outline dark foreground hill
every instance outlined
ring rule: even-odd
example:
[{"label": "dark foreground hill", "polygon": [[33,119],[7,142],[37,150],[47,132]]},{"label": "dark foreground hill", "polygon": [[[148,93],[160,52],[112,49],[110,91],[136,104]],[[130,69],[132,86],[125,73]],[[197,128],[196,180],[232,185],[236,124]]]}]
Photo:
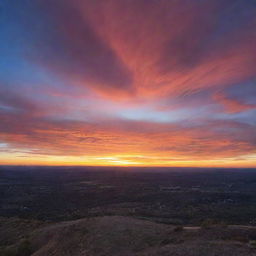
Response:
[{"label": "dark foreground hill", "polygon": [[256,237],[256,227],[236,226],[223,227],[219,226],[199,228],[200,227],[178,227],[136,219],[130,217],[112,216],[105,216],[51,224],[15,219],[0,219],[0,236],[1,256],[26,256],[30,255],[37,256],[116,256],[197,256],[222,256],[226,255],[239,256],[245,256],[256,255],[255,243]]}]

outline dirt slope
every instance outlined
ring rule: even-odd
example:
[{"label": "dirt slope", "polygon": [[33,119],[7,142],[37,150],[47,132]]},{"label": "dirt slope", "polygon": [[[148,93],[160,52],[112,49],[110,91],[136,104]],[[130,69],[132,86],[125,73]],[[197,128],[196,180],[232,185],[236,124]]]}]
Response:
[{"label": "dirt slope", "polygon": [[177,232],[174,226],[159,224],[127,217],[113,216],[115,217],[108,217],[94,218],[62,223],[56,225],[41,229],[33,233],[31,241],[36,251],[32,256],[45,256],[49,255],[56,256],[86,256],[121,255],[125,256],[140,255],[149,255],[156,256],[160,255],[195,256],[203,255],[207,256],[222,255],[231,255],[235,256],[246,255],[256,255],[256,251],[248,247],[248,242],[251,237],[256,235],[256,231],[249,228],[241,230],[237,227],[231,228],[223,228],[217,227],[209,229],[187,229]]},{"label": "dirt slope", "polygon": [[68,255],[72,256],[89,255],[131,255],[136,252],[144,250],[152,246],[159,246],[164,239],[168,236],[168,233],[172,232],[172,227],[157,224],[126,217],[102,217],[98,218],[84,219],[76,221],[63,223],[36,231],[33,235],[32,244],[39,249],[33,256],[52,255]]},{"label": "dirt slope", "polygon": [[208,229],[192,228],[177,229],[177,227],[128,217],[114,216],[108,216],[104,217],[98,217],[60,223],[38,228],[30,234],[28,238],[30,243],[33,256],[122,256],[218,256],[226,256],[230,255],[235,256],[256,256],[256,249],[250,248],[249,240],[256,240],[256,229],[251,227],[241,227],[237,226],[223,227],[212,227]]}]

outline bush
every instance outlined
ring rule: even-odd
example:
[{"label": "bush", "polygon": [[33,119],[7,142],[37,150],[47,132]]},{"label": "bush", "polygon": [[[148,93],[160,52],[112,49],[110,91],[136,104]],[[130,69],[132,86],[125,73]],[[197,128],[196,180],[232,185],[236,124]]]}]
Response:
[{"label": "bush", "polygon": [[220,221],[220,223],[219,221],[217,225],[222,228],[228,228],[228,224],[224,221]]},{"label": "bush", "polygon": [[17,250],[13,248],[9,248],[11,247],[7,248],[4,248],[0,250],[0,255],[3,256],[17,256]]},{"label": "bush", "polygon": [[17,250],[17,256],[30,256],[32,253],[31,244],[29,240],[27,239],[23,239],[20,243]]},{"label": "bush", "polygon": [[163,240],[162,240],[160,244],[161,245],[166,246],[164,245],[173,244],[179,244],[184,242],[185,241],[179,238],[167,238]]},{"label": "bush", "polygon": [[237,236],[233,236],[232,239],[232,240],[237,241],[243,243],[247,243],[248,242],[248,238],[245,236],[239,235],[235,235]]},{"label": "bush", "polygon": [[211,227],[217,223],[213,220],[211,219],[208,219],[204,220],[201,224],[201,228],[209,229]]},{"label": "bush", "polygon": [[17,247],[17,245],[7,246],[9,247],[0,248],[0,256],[30,256],[32,253],[31,244],[28,239],[25,239],[21,240]]},{"label": "bush", "polygon": [[249,247],[255,249],[256,249],[256,240],[250,240],[249,243]]},{"label": "bush", "polygon": [[176,226],[174,229],[174,232],[178,232],[183,231],[184,227],[183,229],[183,226],[179,225],[180,226]]}]

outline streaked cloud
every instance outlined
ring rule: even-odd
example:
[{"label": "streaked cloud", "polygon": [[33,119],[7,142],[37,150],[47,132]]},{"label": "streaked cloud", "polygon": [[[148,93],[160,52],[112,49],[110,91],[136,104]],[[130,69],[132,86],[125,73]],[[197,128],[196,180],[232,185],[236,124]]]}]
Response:
[{"label": "streaked cloud", "polygon": [[204,1],[198,0],[183,1],[175,0],[94,0],[66,0],[10,1],[4,0],[1,4],[2,25],[0,31],[4,39],[0,43],[0,160],[4,163],[76,164],[111,165],[158,165],[207,166],[207,162],[213,166],[256,166],[256,109],[256,5],[254,0],[225,0],[221,1],[209,0]]}]

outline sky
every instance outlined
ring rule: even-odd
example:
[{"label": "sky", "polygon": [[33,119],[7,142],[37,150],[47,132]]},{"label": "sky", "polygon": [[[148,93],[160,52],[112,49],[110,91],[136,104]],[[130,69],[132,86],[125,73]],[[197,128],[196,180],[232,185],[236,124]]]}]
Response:
[{"label": "sky", "polygon": [[67,0],[0,0],[0,164],[29,165],[170,166],[221,167],[256,167],[256,0]]}]

